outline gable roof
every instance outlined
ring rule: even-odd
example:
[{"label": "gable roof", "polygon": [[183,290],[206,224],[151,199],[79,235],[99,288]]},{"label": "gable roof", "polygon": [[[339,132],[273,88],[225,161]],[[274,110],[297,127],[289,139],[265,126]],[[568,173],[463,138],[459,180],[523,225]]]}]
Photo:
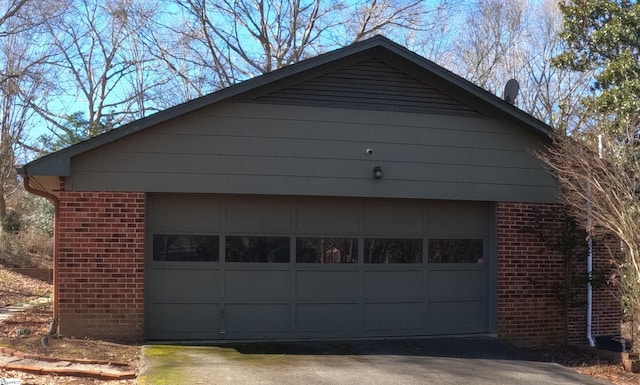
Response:
[{"label": "gable roof", "polygon": [[235,100],[249,96],[252,100],[269,102],[269,95],[274,96],[273,92],[269,93],[264,90],[273,91],[275,85],[286,93],[286,89],[306,78],[311,73],[327,65],[365,55],[383,56],[392,61],[400,63],[414,73],[426,75],[434,82],[451,90],[473,105],[467,112],[471,114],[481,110],[489,110],[493,113],[521,124],[548,139],[552,130],[548,125],[516,107],[448,70],[382,36],[378,36],[329,52],[253,78],[129,123],[118,128],[34,160],[18,170],[21,175],[68,176],[70,172],[70,159],[75,156],[112,142],[158,124],[225,100]]}]

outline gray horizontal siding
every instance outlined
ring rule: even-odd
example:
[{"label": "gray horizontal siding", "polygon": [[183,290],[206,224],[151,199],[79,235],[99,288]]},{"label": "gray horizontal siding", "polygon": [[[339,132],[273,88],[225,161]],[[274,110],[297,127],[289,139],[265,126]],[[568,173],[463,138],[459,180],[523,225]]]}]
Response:
[{"label": "gray horizontal siding", "polygon": [[[465,148],[472,151],[496,150],[503,156],[516,156],[531,145],[528,137],[520,137],[511,133],[449,129],[436,127],[402,127],[402,133],[398,129],[400,125],[378,127],[367,123],[365,128],[362,123],[348,128],[346,123],[298,121],[294,123],[285,120],[269,122],[263,119],[239,118],[220,118],[212,116],[206,117],[212,129],[208,132],[194,132],[185,127],[176,132],[165,132],[149,133],[143,143],[126,142],[121,145],[120,152],[155,152],[159,146],[165,146],[174,154],[202,154],[217,153],[224,154],[229,152],[273,156],[275,148],[280,149],[287,146],[288,152],[298,157],[316,157],[321,156],[351,158],[362,158],[365,149],[361,145],[384,145],[375,149],[375,159],[396,158],[405,154],[411,157],[434,157],[430,154],[440,155],[456,148]],[[265,130],[265,123],[277,124],[278,128]],[[475,123],[477,128],[493,122]],[[428,140],[416,141],[421,136],[428,136]],[[472,122],[459,121],[463,124]]]},{"label": "gray horizontal siding", "polygon": [[[114,168],[121,170],[115,173],[124,174],[176,174],[246,176],[277,176],[297,178],[310,178],[368,180],[372,175],[372,163],[368,160],[299,157],[291,156],[207,155],[175,154],[163,154],[163,163],[158,162],[158,155],[153,153],[116,153],[112,160],[104,158],[87,168],[85,164],[75,170],[75,174],[110,173]],[[403,161],[379,161],[383,166],[386,181],[438,181],[456,183],[529,185],[532,179],[538,180],[547,176],[545,170],[506,165],[498,169],[497,165],[487,166],[475,165],[471,163],[461,164],[453,164],[429,162]],[[206,169],[192,167],[195,165],[209,165]],[[468,173],[469,166],[474,168],[474,173]]]},{"label": "gray horizontal siding", "polygon": [[515,201],[520,200],[530,202],[554,202],[555,194],[548,189],[535,186],[459,183],[436,181],[390,181],[376,184],[372,181],[329,178],[302,177],[245,176],[177,174],[168,173],[160,175],[141,174],[137,175],[120,173],[95,173],[77,175],[84,180],[80,186],[71,186],[74,191],[147,191],[154,192],[173,191],[183,193],[191,192],[199,193],[303,195],[332,196],[408,198],[471,200]]},{"label": "gray horizontal siding", "polygon": [[376,58],[371,58],[329,73],[305,80],[297,84],[256,97],[252,101],[262,103],[318,106],[344,108],[415,112],[456,115],[480,116],[478,112],[443,92],[395,68]]},{"label": "gray horizontal siding", "polygon": [[[71,176],[66,187],[73,190],[121,190],[126,191],[313,195],[444,199],[552,201],[555,197],[555,182],[532,153],[539,145],[539,137],[526,129],[493,119],[413,114],[304,107],[274,106],[238,103],[220,105],[136,134],[72,159]],[[384,180],[373,180],[372,175],[373,166],[381,166],[385,174]],[[364,154],[367,147],[374,150],[373,155]]]}]

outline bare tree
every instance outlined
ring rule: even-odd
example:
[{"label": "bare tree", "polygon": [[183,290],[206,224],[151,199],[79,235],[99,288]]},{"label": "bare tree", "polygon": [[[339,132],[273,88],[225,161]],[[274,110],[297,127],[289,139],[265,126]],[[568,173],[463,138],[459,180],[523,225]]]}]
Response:
[{"label": "bare tree", "polygon": [[412,46],[413,41],[420,35],[429,40],[438,39],[434,35],[436,31],[445,29],[451,16],[450,11],[458,6],[458,1],[452,1],[424,2],[426,1],[364,0],[354,3],[345,10],[344,22],[339,25],[344,27],[343,35],[355,42],[380,34],[391,37],[408,47]]},{"label": "bare tree", "polygon": [[[177,32],[177,43],[185,47],[179,51],[180,56],[172,55],[169,49],[162,50],[160,56],[166,61],[171,69],[185,68],[185,63],[195,73],[194,80],[206,79],[208,88],[196,90],[200,94],[228,86],[242,80],[277,69],[318,53],[320,48],[320,39],[324,32],[338,25],[340,21],[339,12],[344,5],[338,1],[304,0],[254,0],[232,1],[189,0],[176,2],[185,21],[179,20],[181,26],[173,26],[173,31]],[[201,88],[190,82],[190,73],[180,73],[181,79],[191,84],[193,88]]]},{"label": "bare tree", "polygon": [[[5,0],[0,2],[1,9],[5,11],[0,17],[0,38],[16,34],[23,31],[30,29],[33,24],[33,21],[28,20],[27,15],[23,10],[30,6],[33,1],[29,0]],[[20,22],[16,22],[16,19],[20,19]]]},{"label": "bare tree", "polygon": [[465,74],[469,80],[490,91],[497,93],[503,84],[501,79],[515,76],[521,61],[522,37],[524,33],[524,23],[527,4],[524,0],[506,2],[499,0],[480,0],[472,8],[465,19],[465,24],[458,40],[458,48],[461,65],[460,71]]},{"label": "bare tree", "polygon": [[591,73],[572,71],[553,67],[551,59],[563,50],[563,43],[559,36],[562,26],[562,18],[555,1],[551,0],[530,4],[524,0],[505,2],[497,0],[481,0],[474,5],[465,20],[465,25],[457,44],[456,50],[460,65],[456,70],[473,82],[500,96],[508,79],[513,78],[519,81],[521,92],[517,100],[518,106],[529,113],[562,131],[580,126],[579,106],[581,98],[588,92]]},{"label": "bare tree", "polygon": [[556,0],[547,0],[536,5],[528,13],[528,18],[524,40],[526,49],[522,55],[521,68],[517,75],[523,91],[520,100],[519,106],[534,116],[556,128],[560,132],[567,133],[585,125],[581,113],[581,98],[589,92],[590,82],[592,71],[577,72],[552,66],[552,59],[563,49],[565,44],[559,37],[562,27],[562,19]]},{"label": "bare tree", "polygon": [[157,111],[167,106],[156,103],[164,89],[163,85],[167,82],[169,77],[160,73],[157,59],[151,53],[146,37],[151,35],[150,31],[154,26],[159,16],[162,3],[150,0],[141,1],[137,0],[121,0],[118,4],[118,12],[128,38],[123,40],[120,49],[124,51],[121,55],[126,56],[133,65],[133,70],[123,80],[122,88],[128,91],[132,97],[127,100],[127,105],[122,108],[130,113],[130,118],[141,118]]},{"label": "bare tree", "polygon": [[33,111],[28,107],[31,103],[44,97],[47,92],[44,66],[50,57],[46,43],[32,44],[41,37],[40,25],[57,7],[52,3],[40,6],[33,1],[13,1],[3,4],[5,12],[0,18],[0,221],[4,221],[7,214],[7,201],[19,188],[15,167],[21,145],[26,142],[29,129],[33,123]]},{"label": "bare tree", "polygon": [[[363,0],[352,2],[341,0],[232,0],[188,0],[174,2],[179,13],[170,18],[174,23],[163,23],[164,33],[157,29],[153,41],[153,47],[157,47],[156,55],[174,75],[174,91],[184,90],[182,100],[202,95],[238,82],[291,64],[333,48],[343,46],[379,33],[385,33],[408,41],[421,33],[427,33],[436,25],[444,25],[446,20],[439,17],[448,6],[446,1],[429,6],[423,1],[411,0]],[[173,35],[173,40],[169,41],[165,37]]]},{"label": "bare tree", "polygon": [[55,130],[64,130],[65,119],[80,111],[85,116],[89,135],[95,135],[126,121],[141,117],[153,106],[152,100],[145,97],[146,92],[154,86],[146,75],[147,66],[151,58],[147,56],[137,39],[149,25],[154,13],[153,4],[134,0],[112,0],[108,1],[86,0],[74,0],[62,14],[47,21],[49,36],[58,51],[59,59],[52,64],[57,68],[59,100],[75,100],[70,106],[64,106],[52,101],[46,105],[32,105],[50,125],[55,136]]},{"label": "bare tree", "polygon": [[611,234],[621,241],[622,247],[622,256],[612,256],[611,261],[618,271],[617,277],[613,277],[621,290],[623,305],[628,317],[638,319],[640,315],[640,241],[640,202],[639,191],[640,162],[626,162],[624,154],[620,154],[621,147],[616,138],[606,135],[602,137],[604,151],[601,157],[597,148],[593,144],[598,142],[596,138],[585,138],[579,141],[574,138],[558,133],[553,144],[546,152],[539,155],[556,175],[562,189],[561,198],[578,220],[583,223],[593,222],[593,228],[587,230],[591,237],[601,238],[605,234]]}]

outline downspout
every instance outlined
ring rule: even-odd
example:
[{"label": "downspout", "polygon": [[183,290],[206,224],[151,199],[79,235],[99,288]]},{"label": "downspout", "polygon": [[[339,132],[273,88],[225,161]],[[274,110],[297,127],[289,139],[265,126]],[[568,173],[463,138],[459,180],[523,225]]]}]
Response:
[{"label": "downspout", "polygon": [[[587,326],[586,336],[590,347],[595,347],[595,342],[592,333],[592,309],[593,305],[592,292],[593,266],[593,250],[592,237],[593,233],[592,212],[592,205],[591,198],[592,196],[591,175],[589,175],[589,179],[587,183],[587,195],[589,199],[587,202],[587,229],[588,233],[587,248],[587,276],[588,280],[587,285]],[[599,158],[602,158],[603,154],[603,148],[602,135],[598,135],[598,150]]]},{"label": "downspout", "polygon": [[[595,343],[592,334],[592,258],[593,254],[592,235],[591,203],[590,199],[587,203],[587,230],[588,234],[587,247],[587,276],[588,280],[587,285],[587,325],[586,336],[590,347],[595,347]],[[587,187],[587,193],[590,198],[591,195],[591,183],[589,180]]]},{"label": "downspout", "polygon": [[59,307],[58,300],[59,296],[58,271],[58,253],[59,231],[58,227],[59,223],[59,199],[54,195],[45,191],[37,190],[30,186],[30,178],[27,174],[26,169],[22,167],[21,171],[24,187],[26,191],[32,194],[43,197],[53,204],[54,208],[53,251],[53,285],[54,289],[53,312],[53,317],[52,324],[49,331],[49,334],[56,334],[59,317]]}]

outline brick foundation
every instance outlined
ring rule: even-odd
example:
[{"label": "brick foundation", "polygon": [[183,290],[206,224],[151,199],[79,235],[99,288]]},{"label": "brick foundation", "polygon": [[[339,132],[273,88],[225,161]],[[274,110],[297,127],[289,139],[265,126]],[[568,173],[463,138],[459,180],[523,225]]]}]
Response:
[{"label": "brick foundation", "polygon": [[[551,343],[586,343],[586,285],[570,281],[568,277],[586,273],[586,253],[584,235],[579,236],[577,246],[569,258],[559,249],[565,225],[565,215],[562,206],[553,204],[497,203],[497,336],[525,345],[535,345]],[[620,306],[615,296],[616,287],[606,285],[593,290],[593,335],[620,335]],[[607,248],[595,241],[593,255],[594,269],[607,273],[610,268],[610,256]]]},{"label": "brick foundation", "polygon": [[145,193],[77,192],[60,191],[58,228],[59,234],[57,274],[58,290],[59,331],[63,336],[88,337],[124,341],[141,341],[144,337],[144,239]]}]

